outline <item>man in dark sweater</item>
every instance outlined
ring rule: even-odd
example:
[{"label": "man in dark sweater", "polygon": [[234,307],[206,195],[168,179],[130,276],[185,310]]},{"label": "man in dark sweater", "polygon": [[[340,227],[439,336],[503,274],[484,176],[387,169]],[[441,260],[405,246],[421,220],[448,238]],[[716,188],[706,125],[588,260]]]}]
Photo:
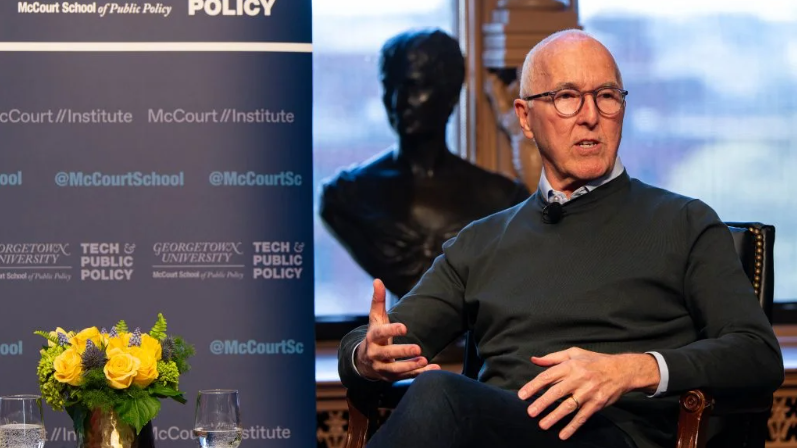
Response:
[{"label": "man in dark sweater", "polygon": [[[523,132],[539,146],[544,168],[538,191],[524,203],[470,224],[444,246],[444,250],[417,285],[388,314],[384,307],[384,286],[376,280],[369,324],[352,332],[341,341],[339,368],[345,386],[375,390],[398,379],[418,376],[396,411],[370,442],[368,447],[602,447],[657,448],[673,446],[679,392],[707,386],[715,395],[772,392],[783,382],[783,365],[778,343],[735,254],[730,233],[711,208],[699,201],[650,186],[629,177],[617,155],[626,103],[621,76],[612,55],[597,41],[581,31],[569,30],[549,37],[531,50],[523,67],[521,97],[514,104]],[[485,363],[477,381],[441,371],[427,360],[469,329]]]}]

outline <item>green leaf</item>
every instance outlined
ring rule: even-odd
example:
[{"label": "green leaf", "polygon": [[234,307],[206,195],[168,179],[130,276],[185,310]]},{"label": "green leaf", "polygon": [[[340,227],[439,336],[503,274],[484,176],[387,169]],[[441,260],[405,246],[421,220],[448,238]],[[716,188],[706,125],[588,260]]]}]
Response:
[{"label": "green leaf", "polygon": [[36,330],[38,331],[34,331],[34,334],[37,335],[41,336],[47,339],[57,345],[61,345],[57,336],[51,335],[47,332]]},{"label": "green leaf", "polygon": [[74,430],[78,438],[78,446],[83,446],[82,440],[85,436],[85,421],[89,412],[86,407],[78,404],[67,406],[64,408],[73,422]]},{"label": "green leaf", "polygon": [[156,398],[145,394],[135,397],[131,397],[121,402],[115,410],[121,419],[132,426],[136,429],[136,434],[139,434],[142,428],[157,415],[160,409],[161,405],[160,401]]},{"label": "green leaf", "polygon": [[183,396],[184,392],[178,390],[160,383],[152,383],[146,390],[153,396],[164,398],[171,398],[176,401],[184,405],[187,401]]},{"label": "green leaf", "polygon": [[124,320],[120,320],[115,326],[117,333],[123,333],[128,332],[128,328],[126,323]]},{"label": "green leaf", "polygon": [[152,382],[145,390],[151,395],[159,395],[167,397],[175,393],[179,393],[180,392],[171,387],[167,386],[162,383],[156,382]]},{"label": "green leaf", "polygon": [[153,382],[146,390],[152,395],[166,398],[175,396],[182,395],[183,392],[173,388],[157,382]]},{"label": "green leaf", "polygon": [[156,322],[151,330],[150,329],[149,335],[157,340],[161,340],[165,338],[167,329],[167,323],[162,313],[158,313],[158,316]]}]

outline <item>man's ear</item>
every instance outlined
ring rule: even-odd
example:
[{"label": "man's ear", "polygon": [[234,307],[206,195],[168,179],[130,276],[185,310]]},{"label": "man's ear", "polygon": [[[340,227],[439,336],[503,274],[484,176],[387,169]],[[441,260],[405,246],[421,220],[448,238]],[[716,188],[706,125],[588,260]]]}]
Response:
[{"label": "man's ear", "polygon": [[531,129],[529,124],[531,116],[533,112],[527,101],[520,99],[515,99],[513,104],[515,112],[519,121],[520,128],[521,128],[525,137],[533,141],[533,133]]}]

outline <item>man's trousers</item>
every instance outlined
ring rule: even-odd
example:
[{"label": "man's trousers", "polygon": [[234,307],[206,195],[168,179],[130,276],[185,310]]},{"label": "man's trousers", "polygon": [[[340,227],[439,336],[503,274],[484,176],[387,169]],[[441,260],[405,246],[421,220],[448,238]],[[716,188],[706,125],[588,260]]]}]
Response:
[{"label": "man's trousers", "polygon": [[[484,384],[461,375],[443,371],[428,371],[417,377],[395,410],[366,446],[370,448],[597,448],[636,448],[634,444],[626,434],[609,420],[599,415],[594,415],[566,441],[559,440],[558,433],[569,422],[569,417],[564,418],[550,429],[544,430],[539,427],[539,419],[528,416],[527,409],[532,400],[520,400],[515,393]],[[555,408],[556,402],[539,417],[542,417]]]}]

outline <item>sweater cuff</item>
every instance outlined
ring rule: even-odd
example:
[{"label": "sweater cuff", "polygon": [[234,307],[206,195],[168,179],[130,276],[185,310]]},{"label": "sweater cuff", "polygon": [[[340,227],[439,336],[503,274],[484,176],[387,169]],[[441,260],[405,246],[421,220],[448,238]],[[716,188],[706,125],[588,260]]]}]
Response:
[{"label": "sweater cuff", "polygon": [[665,360],[661,354],[657,352],[653,351],[649,351],[644,353],[652,355],[656,359],[660,376],[660,381],[658,387],[653,395],[648,395],[648,397],[658,397],[662,395],[667,392],[669,380],[669,372],[668,367]]}]

